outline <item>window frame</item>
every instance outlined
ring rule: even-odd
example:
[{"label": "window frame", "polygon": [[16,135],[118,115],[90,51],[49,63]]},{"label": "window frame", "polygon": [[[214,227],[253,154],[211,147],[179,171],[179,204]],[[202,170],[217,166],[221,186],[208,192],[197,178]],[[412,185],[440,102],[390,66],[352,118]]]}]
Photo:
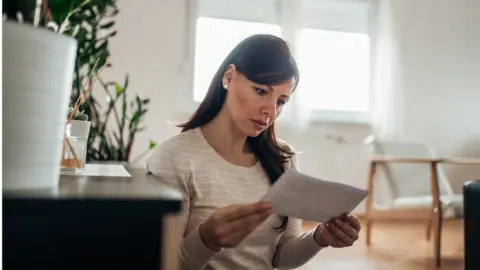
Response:
[{"label": "window frame", "polygon": [[[183,99],[179,108],[183,113],[192,114],[201,103],[194,100],[194,77],[196,45],[196,35],[198,12],[198,0],[186,0],[186,36],[185,61],[183,64],[183,70],[186,75],[186,86],[183,94],[189,96],[188,100]],[[313,124],[324,123],[363,124],[368,125],[371,123],[373,107],[372,74],[372,43],[370,40],[370,66],[368,92],[369,105],[367,111],[348,111],[317,109],[313,109],[309,111],[309,123]],[[294,57],[298,57],[296,45],[298,44],[298,31],[305,27],[299,23],[300,12],[298,13],[301,8],[301,0],[279,0],[280,8],[280,17],[279,24],[281,28],[281,37],[290,44]],[[372,38],[372,28],[369,24],[369,31],[367,34]]]}]

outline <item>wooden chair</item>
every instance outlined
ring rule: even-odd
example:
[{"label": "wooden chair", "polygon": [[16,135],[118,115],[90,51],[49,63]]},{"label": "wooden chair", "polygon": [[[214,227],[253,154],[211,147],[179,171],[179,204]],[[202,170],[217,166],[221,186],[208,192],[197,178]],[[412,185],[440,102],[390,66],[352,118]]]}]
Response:
[{"label": "wooden chair", "polygon": [[[372,135],[365,140],[365,145],[371,159],[376,157],[375,185],[382,184],[386,187],[388,194],[388,198],[377,198],[372,202],[373,206],[372,210],[377,212],[397,210],[423,210],[430,211],[433,200],[430,164],[434,161],[441,161],[431,148],[423,144],[411,142],[376,140]],[[450,182],[447,177],[442,164],[436,164],[440,199],[442,202],[445,217],[450,218],[462,216],[462,193],[455,194]]]},{"label": "wooden chair", "polygon": [[[370,245],[371,241],[373,220],[378,218],[380,213],[386,211],[405,210],[415,212],[417,217],[426,220],[426,237],[428,241],[434,228],[434,248],[436,263],[440,266],[441,230],[444,216],[455,217],[462,210],[462,195],[454,193],[441,165],[441,161],[428,146],[416,143],[393,141],[380,141],[371,136],[364,141],[370,155],[369,164],[369,173],[367,183],[370,194],[367,198],[365,218],[366,224],[366,244]],[[374,186],[380,179],[382,175],[390,196],[388,200],[378,204],[374,200]]]}]

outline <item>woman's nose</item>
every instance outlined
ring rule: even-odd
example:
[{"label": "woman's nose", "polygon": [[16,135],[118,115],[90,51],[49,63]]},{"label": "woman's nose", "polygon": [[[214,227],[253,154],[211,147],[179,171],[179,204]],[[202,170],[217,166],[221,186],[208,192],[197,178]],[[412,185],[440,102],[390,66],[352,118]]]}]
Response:
[{"label": "woman's nose", "polygon": [[266,115],[270,118],[275,118],[277,111],[277,106],[276,102],[272,102],[268,101],[267,103],[266,101],[262,107],[262,113]]}]

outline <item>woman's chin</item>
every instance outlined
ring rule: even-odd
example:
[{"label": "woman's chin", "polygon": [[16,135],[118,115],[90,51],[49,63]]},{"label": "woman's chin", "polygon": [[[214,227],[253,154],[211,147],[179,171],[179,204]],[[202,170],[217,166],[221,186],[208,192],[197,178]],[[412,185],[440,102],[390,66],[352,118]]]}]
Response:
[{"label": "woman's chin", "polygon": [[248,136],[251,137],[257,137],[262,133],[260,132],[255,132],[250,135]]},{"label": "woman's chin", "polygon": [[256,137],[260,135],[264,130],[265,129],[261,130],[253,128],[250,129],[246,131],[248,132],[244,132],[246,133],[248,137]]},{"label": "woman's chin", "polygon": [[247,136],[250,137],[256,137],[260,135],[265,129],[266,128],[260,128],[254,125],[241,125],[243,126],[239,126],[241,131]]}]

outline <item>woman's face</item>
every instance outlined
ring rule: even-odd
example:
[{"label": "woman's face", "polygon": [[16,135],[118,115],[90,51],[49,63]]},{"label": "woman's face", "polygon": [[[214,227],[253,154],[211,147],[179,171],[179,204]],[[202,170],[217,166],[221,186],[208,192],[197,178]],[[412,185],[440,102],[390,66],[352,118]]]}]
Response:
[{"label": "woman's face", "polygon": [[249,80],[242,74],[236,71],[234,66],[230,66],[223,78],[223,86],[227,88],[227,95],[226,106],[237,126],[244,134],[251,137],[255,137],[268,128],[276,119],[282,111],[283,107],[288,101],[292,91],[293,85],[293,79],[279,85],[271,86],[257,84]]}]

